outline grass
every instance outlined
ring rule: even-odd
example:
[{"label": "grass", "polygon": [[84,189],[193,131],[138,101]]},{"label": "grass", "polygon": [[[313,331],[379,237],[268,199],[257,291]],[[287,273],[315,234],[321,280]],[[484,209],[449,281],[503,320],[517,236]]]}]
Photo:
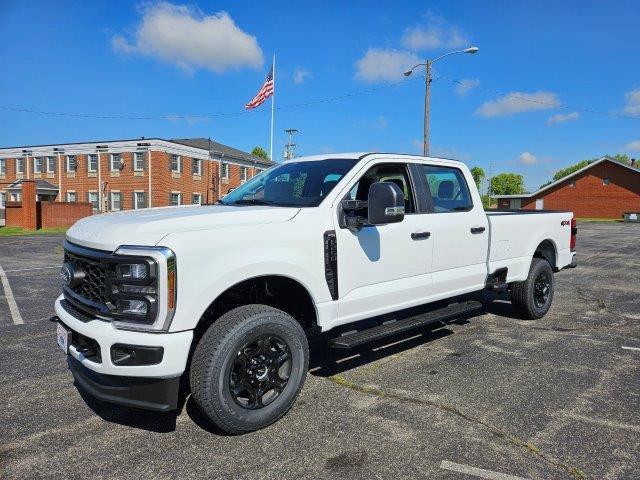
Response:
[{"label": "grass", "polygon": [[43,228],[35,231],[31,230],[26,230],[20,227],[6,226],[0,228],[0,237],[17,236],[31,235],[52,234],[66,233],[67,229],[66,227],[48,228]]}]

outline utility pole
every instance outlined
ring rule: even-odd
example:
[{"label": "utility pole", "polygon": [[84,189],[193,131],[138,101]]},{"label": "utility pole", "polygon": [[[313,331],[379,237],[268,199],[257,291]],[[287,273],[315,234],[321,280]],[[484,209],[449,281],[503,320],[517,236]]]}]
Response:
[{"label": "utility pole", "polygon": [[431,73],[432,61],[428,59],[425,65],[426,71],[426,81],[425,104],[424,115],[423,148],[423,155],[426,157],[429,153],[429,139],[430,117],[430,95]]},{"label": "utility pole", "polygon": [[289,160],[295,158],[295,154],[294,150],[297,148],[297,144],[293,143],[293,136],[299,132],[297,129],[290,128],[292,129],[285,129],[285,131],[288,135],[288,142],[285,146],[285,150],[283,156],[285,160]]},{"label": "utility pole", "polygon": [[429,149],[429,137],[430,115],[430,84],[432,80],[431,71],[433,63],[441,59],[450,55],[462,53],[470,54],[474,54],[478,52],[480,48],[472,46],[462,50],[449,52],[441,55],[432,60],[428,59],[425,63],[421,63],[404,72],[404,76],[409,77],[417,67],[424,66],[426,70],[425,87],[425,98],[424,119],[423,142],[423,155],[428,157]]}]

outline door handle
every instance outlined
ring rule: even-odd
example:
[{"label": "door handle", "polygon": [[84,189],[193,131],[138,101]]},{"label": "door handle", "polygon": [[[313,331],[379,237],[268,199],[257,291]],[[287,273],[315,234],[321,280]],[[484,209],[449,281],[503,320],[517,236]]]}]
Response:
[{"label": "door handle", "polygon": [[472,227],[470,230],[472,234],[480,234],[484,232],[486,228],[484,227]]},{"label": "door handle", "polygon": [[411,233],[411,237],[413,240],[417,240],[428,239],[430,236],[430,232],[429,232],[423,231],[425,232],[417,232]]}]

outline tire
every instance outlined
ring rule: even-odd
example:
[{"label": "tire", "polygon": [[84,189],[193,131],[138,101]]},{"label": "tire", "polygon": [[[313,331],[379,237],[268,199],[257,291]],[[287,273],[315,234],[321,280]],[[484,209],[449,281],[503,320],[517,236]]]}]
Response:
[{"label": "tire", "polygon": [[555,283],[553,271],[547,260],[539,258],[533,258],[527,279],[521,282],[513,282],[511,285],[511,301],[515,311],[524,319],[538,319],[543,317],[548,311],[552,303]]},{"label": "tire", "polygon": [[230,434],[242,434],[263,428],[279,420],[293,405],[304,383],[308,367],[309,353],[307,338],[300,324],[287,313],[272,307],[254,304],[238,307],[224,314],[209,327],[200,340],[194,352],[190,370],[190,379],[192,396],[200,411],[217,427]]}]

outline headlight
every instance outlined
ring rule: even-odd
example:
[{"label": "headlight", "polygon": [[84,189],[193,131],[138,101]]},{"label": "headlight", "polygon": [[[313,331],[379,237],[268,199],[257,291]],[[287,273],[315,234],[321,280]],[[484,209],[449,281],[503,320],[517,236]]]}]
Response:
[{"label": "headlight", "polygon": [[148,305],[146,301],[142,300],[116,300],[116,307],[118,312],[124,314],[136,315],[137,316],[143,315],[147,315],[148,311]]},{"label": "headlight", "polygon": [[175,254],[169,249],[165,247],[120,246],[116,251],[114,257],[117,261],[113,277],[110,282],[109,292],[112,300],[111,304],[113,324],[116,328],[132,330],[155,331],[167,331],[174,314],[176,299],[176,263]]},{"label": "headlight", "polygon": [[148,277],[148,269],[147,265],[143,264],[119,264],[116,269],[116,273],[118,278],[125,279],[144,279]]}]

